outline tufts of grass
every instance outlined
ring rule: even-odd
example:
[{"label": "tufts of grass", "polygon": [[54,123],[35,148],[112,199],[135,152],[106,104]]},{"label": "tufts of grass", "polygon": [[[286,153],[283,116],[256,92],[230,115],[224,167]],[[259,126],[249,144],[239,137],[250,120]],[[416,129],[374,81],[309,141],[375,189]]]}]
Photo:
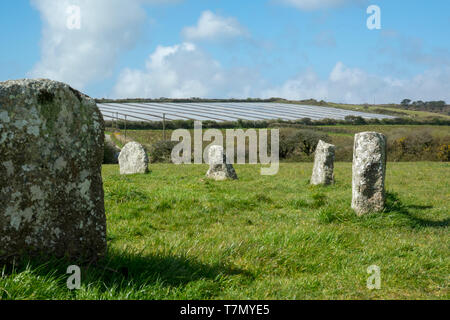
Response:
[{"label": "tufts of grass", "polygon": [[274,202],[273,199],[266,195],[261,193],[259,193],[255,195],[255,197],[256,201],[261,203],[272,204]]},{"label": "tufts of grass", "polygon": [[[260,176],[258,166],[235,165],[240,180],[236,182],[218,182],[204,180],[207,165],[192,166],[161,164],[153,164],[151,174],[120,177],[117,165],[103,166],[108,248],[107,257],[95,264],[80,264],[82,271],[82,285],[80,290],[69,291],[66,286],[66,268],[77,261],[59,260],[31,260],[0,267],[0,299],[289,299],[449,299],[448,274],[449,221],[448,194],[450,177],[447,163],[388,163],[386,183],[388,191],[385,212],[359,217],[351,210],[351,163],[335,163],[336,184],[328,187],[313,187],[306,183],[312,168],[312,163],[282,163],[276,176]],[[367,266],[375,264],[381,268],[381,290],[367,290]]]},{"label": "tufts of grass", "polygon": [[154,209],[155,212],[162,212],[167,211],[173,209],[172,201],[164,199],[159,201],[158,201],[155,206]]},{"label": "tufts of grass", "polygon": [[316,191],[307,195],[309,195],[310,196],[306,199],[302,198],[297,198],[289,201],[288,203],[290,207],[297,210],[306,208],[313,209],[317,209],[323,207],[327,202],[327,197],[324,193]]},{"label": "tufts of grass", "polygon": [[145,201],[149,199],[148,195],[132,185],[126,184],[115,184],[111,185],[105,186],[105,200],[113,201],[118,204],[120,203],[133,202],[133,201],[138,202]]},{"label": "tufts of grass", "polygon": [[317,213],[317,218],[319,222],[324,223],[331,223],[335,221],[341,221],[339,212],[333,207],[324,207],[326,208],[321,208]]}]

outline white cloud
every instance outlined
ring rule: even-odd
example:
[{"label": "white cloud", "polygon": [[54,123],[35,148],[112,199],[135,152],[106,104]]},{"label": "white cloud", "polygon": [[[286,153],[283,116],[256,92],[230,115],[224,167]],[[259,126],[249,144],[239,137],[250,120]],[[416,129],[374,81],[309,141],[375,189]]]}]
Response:
[{"label": "white cloud", "polygon": [[308,11],[313,10],[317,10],[336,7],[342,6],[348,4],[361,3],[368,2],[365,0],[277,0],[278,2],[283,3],[287,5],[293,6],[301,10]]},{"label": "white cloud", "polygon": [[[166,0],[43,0],[31,0],[32,4],[39,10],[43,24],[41,47],[41,59],[28,74],[33,77],[43,77],[66,82],[78,89],[82,89],[91,82],[104,79],[112,75],[118,57],[120,53],[132,47],[138,39],[146,18],[146,15],[143,4],[175,2]],[[81,29],[71,29],[67,28],[67,20],[69,16],[66,9],[70,6],[79,6],[81,10]]]},{"label": "white cloud", "polygon": [[371,74],[358,68],[349,68],[339,61],[333,68],[326,79],[321,79],[316,72],[312,69],[300,74],[296,77],[288,80],[279,86],[273,86],[256,71],[245,68],[225,68],[192,43],[184,43],[177,45],[164,47],[160,46],[149,56],[144,70],[124,69],[121,74],[115,86],[113,96],[117,98],[157,98],[161,97],[180,98],[198,97],[211,98],[237,98],[258,97],[262,98],[279,97],[288,99],[299,100],[312,98],[319,100],[347,103],[372,103],[375,97],[377,103],[398,103],[405,98],[416,100],[443,100],[450,101],[450,67],[446,66],[425,71],[410,78],[383,77]]},{"label": "white cloud", "polygon": [[430,69],[409,79],[403,79],[388,77],[382,77],[370,74],[360,69],[347,67],[342,62],[338,62],[330,73],[328,79],[322,80],[314,71],[310,70],[294,78],[287,81],[279,87],[270,88],[261,93],[261,97],[281,97],[289,99],[306,99],[313,98],[317,100],[325,99],[328,101],[350,103],[372,103],[374,98],[377,103],[389,103],[393,102],[398,103],[405,98],[409,98],[415,100],[443,100],[450,101],[450,67]]},{"label": "white cloud", "polygon": [[248,32],[234,17],[221,17],[208,10],[202,13],[196,26],[186,27],[183,29],[182,33],[185,39],[189,41],[204,40],[211,40],[228,39],[238,37],[247,36]]},{"label": "white cloud", "polygon": [[338,61],[327,77],[323,80],[312,68],[277,86],[270,84],[270,80],[261,76],[257,71],[247,68],[226,68],[194,44],[189,42],[173,46],[158,46],[154,52],[150,55],[143,70],[131,69],[124,69],[121,73],[113,91],[113,96],[119,98],[156,98],[160,97],[183,98],[195,97],[212,98],[236,98],[259,97],[263,98],[278,97],[297,100],[313,98],[317,100],[323,100],[347,103],[372,103],[375,97],[376,103],[397,103],[406,98],[417,100],[443,100],[450,101],[450,65],[444,63],[437,66],[430,64],[427,70],[412,76],[381,76],[369,73],[361,69],[349,67]]},{"label": "white cloud", "polygon": [[184,43],[172,46],[158,46],[148,59],[144,70],[126,69],[122,71],[114,88],[113,96],[119,98],[153,98],[166,97],[175,98],[198,97],[246,97],[257,94],[255,90],[262,87],[257,72],[244,68],[238,69],[237,68],[225,69],[220,63],[213,59],[192,43]]},{"label": "white cloud", "polygon": [[[115,97],[234,97],[238,98],[275,96],[291,99],[314,99],[352,103],[372,102],[375,96],[377,103],[400,102],[404,97],[416,100],[445,100],[450,102],[450,66],[447,51],[434,55],[422,50],[402,50],[386,47],[395,56],[424,65],[428,70],[410,77],[395,76],[381,77],[357,68],[349,68],[339,61],[326,79],[321,79],[314,70],[308,70],[278,86],[268,85],[269,81],[260,76],[257,71],[247,68],[226,68],[191,42],[198,40],[214,40],[247,36],[248,32],[236,19],[218,16],[210,11],[204,11],[199,19],[197,25],[182,30],[187,43],[171,46],[159,46],[149,57],[143,70],[123,69],[113,91]],[[66,82],[80,90],[91,83],[111,76],[121,53],[135,44],[146,21],[145,4],[175,2],[167,0],[32,0],[33,4],[40,12],[43,23],[41,59],[30,72],[30,76],[49,78]],[[279,0],[303,10],[314,10],[358,2],[360,0]],[[71,5],[78,5],[81,9],[81,28],[77,30],[68,30],[66,9]],[[333,38],[326,34],[319,34],[316,45],[333,45]]]}]

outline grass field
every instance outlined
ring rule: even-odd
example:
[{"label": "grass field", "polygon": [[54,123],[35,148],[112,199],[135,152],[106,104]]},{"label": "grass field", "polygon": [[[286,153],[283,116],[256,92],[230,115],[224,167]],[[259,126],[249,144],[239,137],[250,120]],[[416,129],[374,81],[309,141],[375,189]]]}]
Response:
[{"label": "grass field", "polygon": [[[96,265],[82,266],[82,289],[70,292],[66,287],[68,261],[32,262],[26,265],[4,267],[0,279],[0,298],[5,299],[449,299],[450,241],[448,227],[450,219],[449,200],[450,165],[446,163],[417,162],[413,163],[388,163],[387,178],[388,201],[385,213],[357,218],[350,209],[351,193],[351,163],[336,163],[336,185],[329,187],[312,187],[308,185],[312,163],[283,163],[277,176],[260,176],[258,166],[236,165],[239,181],[216,182],[203,179],[208,166],[155,164],[148,175],[119,176],[118,166],[108,165],[103,168],[109,252],[105,260]],[[377,264],[381,270],[381,290],[370,290],[366,288],[367,267]]]},{"label": "grass field", "polygon": [[417,119],[423,119],[438,118],[444,120],[449,120],[450,116],[444,114],[432,112],[422,111],[408,110],[401,108],[397,108],[391,105],[366,105],[368,106],[358,105],[341,104],[333,103],[328,103],[328,107],[334,107],[342,109],[364,112],[372,113],[389,114],[393,112],[393,115],[410,118]]}]

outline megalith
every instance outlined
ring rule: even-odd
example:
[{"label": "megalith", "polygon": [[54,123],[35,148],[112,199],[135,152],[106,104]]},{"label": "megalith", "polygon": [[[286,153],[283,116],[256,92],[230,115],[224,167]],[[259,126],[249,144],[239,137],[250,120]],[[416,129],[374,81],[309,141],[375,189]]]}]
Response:
[{"label": "megalith", "polygon": [[218,181],[223,180],[231,179],[232,180],[238,179],[237,175],[232,165],[232,164],[227,163],[226,155],[222,146],[214,145],[209,148],[208,156],[209,162],[210,167],[206,174],[207,178],[213,179]]},{"label": "megalith", "polygon": [[335,146],[320,140],[316,148],[314,165],[311,180],[311,184],[316,185],[329,185],[334,183],[334,170],[335,150]]},{"label": "megalith", "polygon": [[120,174],[124,175],[133,174],[143,174],[148,172],[148,166],[149,160],[146,152],[143,146],[136,142],[129,142],[124,146],[119,155],[119,158]]},{"label": "megalith", "polygon": [[94,100],[63,83],[44,79],[33,80],[26,79],[0,82],[0,259],[14,257],[39,255],[85,259],[91,261],[96,260],[106,254],[106,221],[101,171],[103,158],[104,130],[103,118]]},{"label": "megalith", "polygon": [[358,215],[363,215],[372,212],[379,212],[383,210],[385,205],[385,183],[386,161],[386,138],[383,134],[374,132],[363,132],[355,135],[354,145],[352,174],[352,207]]}]

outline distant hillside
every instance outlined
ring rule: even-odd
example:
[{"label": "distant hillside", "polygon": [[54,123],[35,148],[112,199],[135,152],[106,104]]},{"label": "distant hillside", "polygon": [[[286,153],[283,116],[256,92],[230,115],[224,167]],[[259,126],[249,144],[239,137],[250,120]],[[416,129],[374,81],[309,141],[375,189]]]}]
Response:
[{"label": "distant hillside", "polygon": [[403,100],[401,104],[382,104],[378,105],[370,104],[345,104],[322,101],[318,101],[314,99],[300,100],[289,100],[275,97],[267,99],[252,98],[242,99],[210,99],[196,98],[174,99],[161,97],[157,99],[140,98],[126,99],[95,99],[97,103],[206,103],[221,102],[240,103],[244,102],[263,103],[283,103],[332,107],[350,110],[375,113],[399,117],[421,119],[441,118],[446,120],[450,120],[450,105],[447,105],[445,101],[433,101],[427,102],[419,101],[413,102],[407,99]]},{"label": "distant hillside", "polygon": [[170,98],[166,98],[162,97],[157,99],[140,98],[114,99],[95,99],[97,103],[163,103],[210,103],[219,102],[240,103],[244,102],[275,103],[291,103],[309,105],[327,106],[329,104],[324,101],[317,101],[313,99],[294,101],[296,100],[288,100],[280,98],[276,98],[262,99],[258,98],[236,99],[215,99],[193,98],[174,99]]},{"label": "distant hillside", "polygon": [[430,101],[426,102],[422,101],[414,101],[414,102],[408,99],[404,99],[400,105],[396,105],[396,107],[403,109],[409,110],[420,111],[424,111],[438,113],[446,115],[450,115],[450,105],[446,104],[446,102],[444,101]]}]

